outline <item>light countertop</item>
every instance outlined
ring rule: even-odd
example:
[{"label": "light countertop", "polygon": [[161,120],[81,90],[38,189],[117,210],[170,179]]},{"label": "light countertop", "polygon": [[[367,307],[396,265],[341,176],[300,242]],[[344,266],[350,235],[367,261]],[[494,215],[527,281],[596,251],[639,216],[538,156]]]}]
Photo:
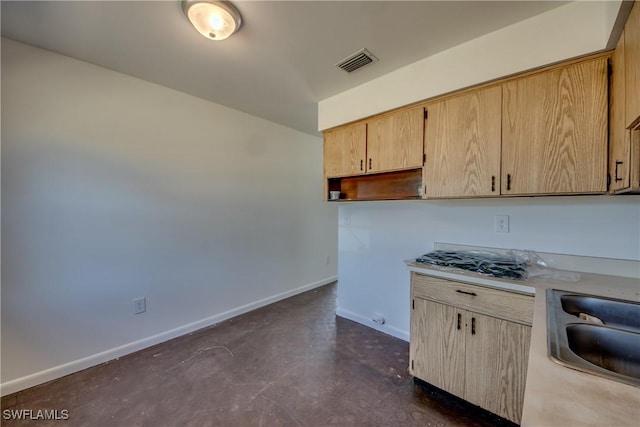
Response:
[{"label": "light countertop", "polygon": [[480,285],[512,290],[517,292],[535,294],[534,308],[529,358],[521,426],[582,426],[607,427],[640,426],[640,388],[620,383],[559,365],[550,359],[547,352],[547,320],[546,289],[550,288],[635,301],[640,301],[640,279],[588,273],[581,273],[578,281],[573,282],[539,278],[524,280],[512,280],[498,279],[474,273],[462,271],[458,272],[444,271],[432,268],[425,264],[407,263],[409,270],[423,274]]}]

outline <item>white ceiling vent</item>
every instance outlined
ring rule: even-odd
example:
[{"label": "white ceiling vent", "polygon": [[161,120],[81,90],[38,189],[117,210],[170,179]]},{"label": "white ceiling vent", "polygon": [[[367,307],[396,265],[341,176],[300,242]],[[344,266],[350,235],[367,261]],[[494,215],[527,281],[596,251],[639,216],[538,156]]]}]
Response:
[{"label": "white ceiling vent", "polygon": [[363,48],[336,64],[334,65],[337,67],[348,73],[350,73],[367,65],[378,61],[378,59],[372,54],[367,49]]}]

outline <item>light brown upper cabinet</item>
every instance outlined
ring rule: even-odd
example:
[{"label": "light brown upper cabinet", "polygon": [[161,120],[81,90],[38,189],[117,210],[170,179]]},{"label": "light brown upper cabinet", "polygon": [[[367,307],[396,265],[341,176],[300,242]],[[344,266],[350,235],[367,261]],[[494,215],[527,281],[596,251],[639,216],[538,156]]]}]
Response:
[{"label": "light brown upper cabinet", "polygon": [[400,109],[326,131],[324,137],[325,192],[340,191],[340,200],[418,199],[579,194],[607,193],[607,170],[613,176],[617,165],[620,177],[625,176],[623,191],[629,191],[627,174],[640,176],[633,165],[640,169],[640,149],[635,150],[633,144],[638,138],[640,117],[628,124],[629,98],[640,99],[639,88],[628,89],[629,74],[637,75],[640,65],[627,60],[638,61],[638,49],[629,55],[629,24],[636,21],[640,8],[635,6],[612,62],[625,65],[614,67],[610,122],[617,127],[611,134],[611,156],[623,160],[613,160],[609,169],[608,53],[568,62],[430,100],[419,106]]},{"label": "light brown upper cabinet", "polygon": [[609,161],[610,191],[614,192],[618,192],[630,188],[630,175],[629,170],[630,156],[629,132],[626,128],[625,107],[625,34],[623,30],[611,60],[612,64],[612,71],[610,88],[609,147]]},{"label": "light brown upper cabinet", "polygon": [[502,152],[502,194],[513,195],[572,194],[603,193],[607,191],[607,126],[608,122],[607,93],[607,58],[601,57],[596,59],[564,66],[510,81],[503,85]]},{"label": "light brown upper cabinet", "polygon": [[624,69],[625,87],[626,95],[625,100],[626,110],[625,115],[626,117],[625,128],[629,128],[640,119],[640,6],[637,0],[633,6],[624,28],[625,37],[624,44]]},{"label": "light brown upper cabinet", "polygon": [[323,147],[324,163],[324,171],[326,177],[335,177],[356,175],[365,173],[366,145],[366,123],[358,123],[358,124],[342,126],[328,131],[324,133],[324,143]]},{"label": "light brown upper cabinet", "polygon": [[633,7],[624,28],[612,57],[612,72],[610,86],[611,90],[610,103],[609,154],[610,191],[614,193],[640,193],[640,7],[636,1]]},{"label": "light brown upper cabinet", "polygon": [[640,193],[640,123],[638,123],[635,128],[631,129],[629,138],[630,146],[630,187],[629,189],[635,193]]},{"label": "light brown upper cabinet", "polygon": [[372,118],[367,121],[367,157],[366,168],[367,172],[375,173],[423,167],[424,107],[418,107],[409,109],[403,109]]},{"label": "light brown upper cabinet", "polygon": [[352,124],[338,127],[324,132],[324,199],[328,200],[329,192],[337,191],[341,195],[335,201],[419,199],[422,186],[422,178],[424,126],[424,107],[417,107],[398,110]]},{"label": "light brown upper cabinet", "polygon": [[500,194],[501,123],[502,95],[502,86],[495,86],[488,88],[474,91],[438,102],[427,106],[427,117],[425,121],[425,149],[426,159],[424,168],[425,198],[472,197],[495,196]]},{"label": "light brown upper cabinet", "polygon": [[424,107],[405,109],[377,116],[365,121],[350,125],[341,126],[324,132],[324,164],[326,177],[356,176],[371,173],[377,173],[410,169],[421,168],[423,164],[423,128]]}]

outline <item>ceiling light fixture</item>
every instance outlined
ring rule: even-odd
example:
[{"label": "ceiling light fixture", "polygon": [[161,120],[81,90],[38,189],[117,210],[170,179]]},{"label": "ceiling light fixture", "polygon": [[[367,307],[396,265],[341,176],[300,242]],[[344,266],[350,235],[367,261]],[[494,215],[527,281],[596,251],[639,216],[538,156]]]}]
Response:
[{"label": "ceiling light fixture", "polygon": [[219,41],[227,38],[240,29],[242,20],[239,11],[229,1],[182,0],[182,8],[185,14],[198,32],[208,39]]}]

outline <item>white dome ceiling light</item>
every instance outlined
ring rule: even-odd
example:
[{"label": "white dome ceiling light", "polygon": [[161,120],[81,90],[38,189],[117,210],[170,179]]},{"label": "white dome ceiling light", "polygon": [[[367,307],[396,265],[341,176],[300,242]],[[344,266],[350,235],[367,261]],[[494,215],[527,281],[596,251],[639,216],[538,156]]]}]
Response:
[{"label": "white dome ceiling light", "polygon": [[240,28],[242,20],[239,12],[231,2],[226,1],[182,0],[182,8],[185,14],[196,29],[200,34],[209,39],[217,41],[224,40],[236,32]]}]

